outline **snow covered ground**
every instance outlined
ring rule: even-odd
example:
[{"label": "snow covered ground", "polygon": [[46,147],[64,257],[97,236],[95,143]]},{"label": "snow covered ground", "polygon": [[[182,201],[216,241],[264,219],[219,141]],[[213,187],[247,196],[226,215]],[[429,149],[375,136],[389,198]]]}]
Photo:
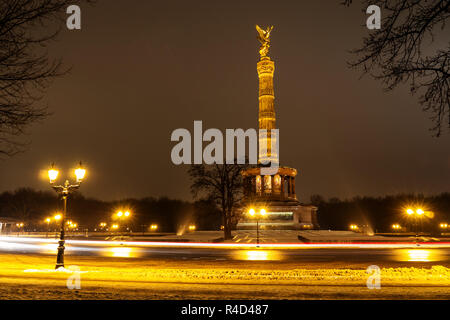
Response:
[{"label": "snow covered ground", "polygon": [[[0,254],[0,299],[262,299],[442,299],[450,299],[450,269],[439,265],[419,264],[415,267],[381,267],[381,289],[368,289],[366,283],[369,276],[364,265],[310,264],[305,266],[290,262],[255,261],[237,262],[198,261],[187,260],[182,262],[157,259],[139,259],[84,257],[70,256],[66,257],[66,266],[69,270],[55,272],[53,268],[55,260],[55,256],[22,255],[18,254]],[[67,289],[67,281],[70,276],[72,285],[79,278],[80,289]],[[69,269],[81,271],[73,273]]]}]

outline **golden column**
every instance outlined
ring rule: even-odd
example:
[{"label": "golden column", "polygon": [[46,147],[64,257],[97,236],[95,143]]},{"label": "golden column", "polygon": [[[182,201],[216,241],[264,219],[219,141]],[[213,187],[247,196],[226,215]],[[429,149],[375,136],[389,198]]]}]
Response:
[{"label": "golden column", "polygon": [[[259,152],[258,163],[268,164],[269,162],[278,163],[278,155],[275,149],[272,149],[272,143],[275,147],[277,136],[271,133],[271,129],[276,129],[276,118],[274,104],[274,100],[273,77],[275,66],[274,62],[268,57],[268,53],[270,45],[270,34],[274,26],[268,27],[265,31],[256,24],[256,28],[258,32],[258,39],[261,43],[260,54],[261,58],[257,65],[257,69],[259,80],[259,143],[260,147]],[[266,148],[262,148],[261,146],[266,146]]]}]

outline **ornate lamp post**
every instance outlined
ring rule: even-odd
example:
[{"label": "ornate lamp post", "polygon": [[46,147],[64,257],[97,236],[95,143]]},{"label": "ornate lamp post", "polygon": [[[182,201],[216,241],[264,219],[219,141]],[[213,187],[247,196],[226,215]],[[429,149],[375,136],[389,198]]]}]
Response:
[{"label": "ornate lamp post", "polygon": [[76,184],[70,184],[69,179],[65,181],[64,185],[54,185],[59,173],[60,172],[52,167],[48,172],[49,181],[55,191],[62,197],[63,203],[63,212],[61,217],[60,232],[60,236],[57,255],[57,260],[55,269],[60,269],[58,268],[64,267],[64,261],[65,239],[65,220],[67,213],[67,199],[70,193],[79,188],[81,183],[85,176],[86,170],[82,168],[81,161],[79,167],[75,171],[76,180]]}]

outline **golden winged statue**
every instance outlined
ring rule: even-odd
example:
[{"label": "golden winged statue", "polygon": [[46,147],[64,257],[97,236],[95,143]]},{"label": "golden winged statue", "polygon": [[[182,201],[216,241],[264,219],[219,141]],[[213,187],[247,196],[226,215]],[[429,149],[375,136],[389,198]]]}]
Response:
[{"label": "golden winged statue", "polygon": [[256,24],[256,29],[258,33],[258,37],[257,37],[261,44],[260,51],[259,51],[261,58],[265,57],[269,54],[268,53],[270,46],[270,35],[273,28],[273,26],[267,27],[266,31],[257,25]]}]

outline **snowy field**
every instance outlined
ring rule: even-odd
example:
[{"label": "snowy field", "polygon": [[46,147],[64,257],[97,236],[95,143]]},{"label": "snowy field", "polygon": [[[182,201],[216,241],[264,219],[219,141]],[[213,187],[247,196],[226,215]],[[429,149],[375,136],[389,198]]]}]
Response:
[{"label": "snowy field", "polygon": [[[367,265],[359,264],[329,264],[311,263],[303,265],[291,262],[255,261],[240,262],[187,260],[182,262],[158,259],[144,259],[108,258],[67,256],[66,267],[70,269],[77,265],[79,272],[53,270],[55,257],[47,256],[10,254],[0,254],[0,299],[7,299],[450,299],[450,268],[438,265],[418,264],[413,267],[380,266],[381,289],[368,289],[366,283],[369,276],[366,272]],[[80,280],[80,289],[67,289],[67,281],[69,277]]]}]

